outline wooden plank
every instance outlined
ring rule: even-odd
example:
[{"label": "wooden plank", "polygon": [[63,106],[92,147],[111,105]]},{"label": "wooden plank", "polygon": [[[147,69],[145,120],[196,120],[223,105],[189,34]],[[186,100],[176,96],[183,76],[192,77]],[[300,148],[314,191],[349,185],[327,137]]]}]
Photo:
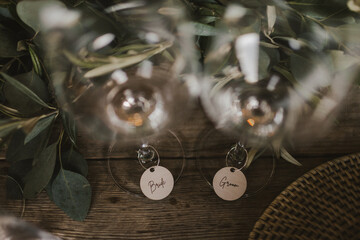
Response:
[{"label": "wooden plank", "polygon": [[[360,148],[360,90],[356,88],[355,95],[350,95],[336,126],[327,136],[310,145],[296,145],[296,151],[291,151],[304,166],[297,167],[283,161],[279,161],[273,179],[265,190],[253,197],[232,202],[226,202],[218,198],[207,185],[198,172],[195,165],[196,147],[199,133],[212,125],[198,106],[192,111],[191,118],[179,128],[179,135],[182,139],[187,157],[187,164],[183,175],[169,197],[161,201],[151,201],[144,198],[139,198],[120,191],[113,183],[106,170],[106,163],[103,159],[108,155],[106,145],[92,141],[81,132],[78,140],[80,149],[89,160],[89,177],[93,190],[93,201],[89,215],[84,223],[72,221],[48,199],[45,193],[40,194],[39,199],[27,201],[24,219],[34,223],[49,231],[65,239],[246,239],[255,222],[271,201],[289,184],[304,173],[325,161],[350,153],[359,152]],[[142,169],[137,167],[133,150],[126,151],[117,147],[111,157],[117,159],[111,162],[115,175],[119,178],[133,179],[141,173]],[[180,154],[173,145],[165,146],[163,150],[167,155],[161,163],[177,170],[182,167],[179,160]],[[21,201],[13,201],[7,200],[4,191],[0,191],[0,207],[18,216],[21,209]],[[203,160],[208,161],[211,166],[223,163],[224,159],[216,155],[215,151],[205,155]],[[6,174],[7,163],[0,160],[0,175]],[[4,189],[5,179],[0,177],[0,188]],[[225,139],[216,139],[220,146]],[[261,176],[265,169],[257,173]],[[136,187],[136,180],[132,186]]]},{"label": "wooden plank", "polygon": [[[246,239],[255,222],[270,202],[289,184],[302,174],[330,158],[300,158],[304,165],[303,167],[297,167],[283,161],[278,162],[275,176],[265,190],[253,197],[232,202],[227,202],[218,198],[207,185],[198,172],[195,165],[195,160],[189,159],[183,175],[168,198],[161,201],[153,201],[143,198],[136,197],[120,191],[114,184],[107,172],[106,161],[96,160],[89,161],[89,180],[93,189],[93,202],[88,216],[84,222],[75,222],[70,219],[48,199],[47,195],[43,192],[36,200],[27,200],[24,219],[37,225],[65,239],[73,240],[78,239]],[[6,200],[2,190],[0,197],[0,206],[19,216],[22,202]],[[114,174],[120,174],[124,160],[111,162],[114,169]],[[0,174],[5,173],[6,163],[0,161]],[[5,180],[0,177],[0,187],[4,189]],[[134,166],[133,161],[128,161],[125,165]]]}]

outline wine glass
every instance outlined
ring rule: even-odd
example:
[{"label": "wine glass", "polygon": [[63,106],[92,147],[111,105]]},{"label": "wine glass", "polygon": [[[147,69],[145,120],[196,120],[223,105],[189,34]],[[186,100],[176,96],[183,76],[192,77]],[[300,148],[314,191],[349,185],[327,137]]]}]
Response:
[{"label": "wine glass", "polygon": [[[62,9],[63,15],[76,16],[68,25],[61,23],[49,27],[46,37],[49,46],[48,53],[51,62],[54,88],[58,100],[62,107],[73,114],[79,125],[97,139],[110,143],[109,160],[114,149],[120,148],[119,151],[138,162],[137,166],[131,165],[131,176],[136,176],[136,167],[141,170],[143,166],[152,172],[156,168],[161,170],[160,164],[165,166],[166,158],[159,144],[165,141],[156,141],[161,133],[173,144],[167,151],[172,150],[173,155],[181,155],[175,160],[174,169],[181,175],[184,164],[184,152],[180,141],[174,132],[167,130],[183,118],[191,101],[191,93],[187,85],[194,78],[197,65],[193,50],[191,32],[185,18],[184,12],[180,4],[170,5],[161,1],[144,2],[140,1],[125,1],[112,6],[101,12],[90,7],[77,11]],[[124,189],[133,178],[128,178],[119,185]],[[47,15],[52,13],[47,9]],[[169,182],[175,180],[170,177]]]},{"label": "wine glass", "polygon": [[[271,153],[260,156],[256,162],[260,163],[264,159],[270,159],[266,172],[259,167],[257,173],[261,173],[263,180],[258,179],[259,174],[247,174],[247,166],[250,171],[254,152],[264,149],[274,148],[273,153],[280,154],[280,149],[286,140],[312,140],[316,134],[328,129],[338,105],[347,93],[351,82],[358,73],[358,61],[342,48],[339,52],[339,42],[328,33],[336,29],[325,26],[322,22],[308,16],[295,7],[279,1],[270,5],[246,3],[231,3],[226,9],[223,19],[216,23],[217,35],[212,38],[212,45],[206,53],[204,61],[205,74],[200,83],[202,87],[201,101],[206,112],[217,128],[200,136],[198,147],[198,167],[209,184],[215,187],[214,183],[210,184],[214,173],[209,174],[211,162],[203,160],[212,155],[208,152],[218,151],[216,162],[220,157],[220,165],[244,170],[248,183],[254,182],[258,184],[257,188],[247,190],[243,197],[250,196],[266,185],[273,174],[275,159]],[[349,34],[342,32],[340,39],[351,43]],[[341,60],[334,58],[351,59],[341,68]],[[217,143],[222,142],[221,146],[215,146],[214,139]],[[227,133],[229,140],[221,132]]]},{"label": "wine glass", "polygon": [[60,238],[52,235],[51,234],[41,230],[32,225],[14,217],[9,216],[5,215],[0,215],[0,239],[19,239],[28,240],[32,239],[47,240],[61,240]]}]

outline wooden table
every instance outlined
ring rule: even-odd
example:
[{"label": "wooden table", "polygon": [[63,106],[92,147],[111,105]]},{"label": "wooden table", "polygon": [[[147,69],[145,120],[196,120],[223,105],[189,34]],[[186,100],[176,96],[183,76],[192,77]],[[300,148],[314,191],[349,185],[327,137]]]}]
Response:
[{"label": "wooden table", "polygon": [[[304,166],[298,167],[281,160],[277,161],[276,172],[272,180],[266,189],[254,197],[238,200],[234,202],[226,202],[218,198],[206,184],[199,174],[195,164],[195,146],[198,134],[205,128],[211,125],[199,106],[195,107],[190,118],[178,131],[186,150],[187,165],[182,177],[169,197],[161,201],[153,201],[143,198],[138,198],[121,191],[115,186],[108,174],[104,158],[106,154],[106,145],[99,144],[89,140],[82,133],[78,140],[82,153],[87,157],[89,165],[89,173],[88,177],[93,189],[93,196],[92,205],[88,216],[84,222],[74,222],[48,199],[46,193],[40,194],[37,200],[26,200],[25,220],[31,222],[52,233],[65,239],[247,239],[254,224],[264,210],[279,193],[292,182],[309,170],[322,163],[340,156],[360,151],[360,91],[357,87],[344,104],[337,124],[331,132],[325,137],[310,146],[297,146],[293,154]],[[1,189],[0,198],[0,204],[13,214],[19,215],[21,208],[21,201],[12,201],[6,200],[5,193]],[[119,152],[114,154],[113,167],[128,160]],[[6,160],[0,160],[0,174],[5,174],[7,166]],[[4,189],[5,178],[0,178],[0,188]]]}]

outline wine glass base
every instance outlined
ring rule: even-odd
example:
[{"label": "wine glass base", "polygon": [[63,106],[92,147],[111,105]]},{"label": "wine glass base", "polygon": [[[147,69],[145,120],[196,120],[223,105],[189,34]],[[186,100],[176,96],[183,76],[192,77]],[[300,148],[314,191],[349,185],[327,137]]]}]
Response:
[{"label": "wine glass base", "polygon": [[[175,184],[180,178],[185,166],[185,153],[180,140],[174,132],[168,129],[164,134],[158,135],[144,139],[143,141],[128,145],[119,144],[119,146],[115,145],[109,149],[107,165],[109,174],[112,179],[119,189],[133,195],[140,197],[144,197],[141,191],[140,184],[140,179],[145,170],[151,167],[158,165],[167,168],[173,175]],[[144,162],[139,159],[139,153],[145,146],[151,146],[156,152],[154,161],[148,161]],[[115,157],[116,153],[121,153],[121,158]]]},{"label": "wine glass base", "polygon": [[[196,165],[200,174],[208,185],[213,189],[212,182],[213,178],[218,170],[227,166],[226,157],[238,142],[237,138],[227,135],[220,130],[222,129],[215,129],[205,129],[199,136],[197,143],[196,150],[197,154],[196,159]],[[247,180],[247,189],[245,193],[241,198],[246,198],[257,194],[267,186],[275,172],[276,160],[272,150],[269,146],[268,148],[259,151],[254,159],[248,167],[244,167],[241,171],[244,173]],[[238,167],[237,165],[232,167]]]}]

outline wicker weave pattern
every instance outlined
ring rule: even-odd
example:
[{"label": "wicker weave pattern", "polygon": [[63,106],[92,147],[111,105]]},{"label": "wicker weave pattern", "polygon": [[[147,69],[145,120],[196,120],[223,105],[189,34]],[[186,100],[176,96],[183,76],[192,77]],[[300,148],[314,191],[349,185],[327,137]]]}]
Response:
[{"label": "wicker weave pattern", "polygon": [[295,181],[280,194],[270,205],[256,223],[253,230],[250,234],[249,239],[337,239],[360,239],[360,153],[329,161],[310,171]]}]

